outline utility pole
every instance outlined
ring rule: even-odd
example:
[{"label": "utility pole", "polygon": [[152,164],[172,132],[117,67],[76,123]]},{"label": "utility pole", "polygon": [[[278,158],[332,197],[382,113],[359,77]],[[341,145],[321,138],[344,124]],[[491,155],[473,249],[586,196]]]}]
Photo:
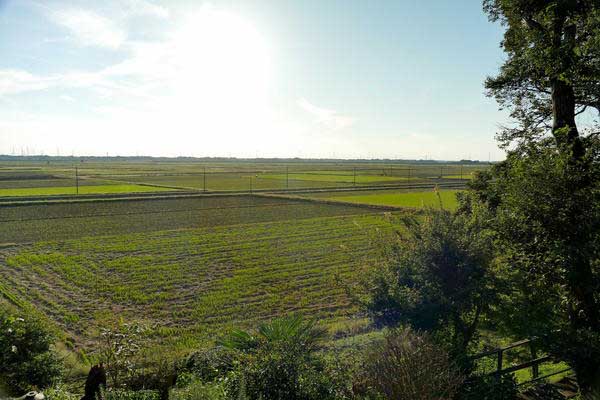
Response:
[{"label": "utility pole", "polygon": [[78,196],[79,192],[79,188],[78,175],[78,168],[79,167],[75,166],[75,170],[76,186],[76,193]]},{"label": "utility pole", "polygon": [[203,169],[203,191],[206,192],[206,166],[204,166]]},{"label": "utility pole", "polygon": [[250,181],[250,193],[254,192],[253,191],[252,184],[252,176],[249,177]]},{"label": "utility pole", "polygon": [[356,167],[354,167],[353,170],[353,186],[356,186]]},{"label": "utility pole", "polygon": [[408,168],[408,179],[406,180],[410,181],[411,177],[411,170],[409,165]]}]

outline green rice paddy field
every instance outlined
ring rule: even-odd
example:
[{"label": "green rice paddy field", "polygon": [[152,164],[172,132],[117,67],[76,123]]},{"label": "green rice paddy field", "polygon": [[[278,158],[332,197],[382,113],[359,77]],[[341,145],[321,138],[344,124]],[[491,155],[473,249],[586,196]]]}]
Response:
[{"label": "green rice paddy field", "polygon": [[363,268],[371,262],[376,249],[372,239],[392,228],[383,213],[365,208],[250,196],[212,196],[203,198],[69,203],[0,207],[0,283],[0,289],[5,299],[23,307],[32,307],[52,320],[76,348],[90,349],[102,326],[118,318],[137,320],[151,326],[150,339],[155,344],[182,352],[214,337],[215,333],[232,326],[247,326],[253,322],[296,311],[319,317],[328,327],[350,324],[359,316],[356,308],[347,297],[344,285],[353,281]]},{"label": "green rice paddy field", "polygon": [[418,183],[456,181],[467,181],[474,172],[487,168],[485,164],[468,165],[432,163],[406,164],[395,162],[321,162],[233,161],[229,162],[201,161],[196,162],[170,161],[132,161],[128,162],[102,161],[73,162],[75,161],[19,162],[0,162],[0,196],[62,195],[76,193],[75,186],[79,183],[79,193],[113,193],[173,190],[241,191],[264,190],[347,188],[358,186],[385,186]]},{"label": "green rice paddy field", "polygon": [[425,207],[440,208],[440,207],[453,210],[458,206],[456,194],[460,192],[459,190],[436,190],[418,191],[396,190],[373,190],[370,191],[332,192],[310,193],[302,196],[305,197],[343,202],[348,203],[362,204],[408,208],[416,208],[420,209]]},{"label": "green rice paddy field", "polygon": [[[308,195],[341,202],[336,204],[290,198],[244,195],[209,195],[185,198],[121,199],[51,201],[35,204],[19,201],[20,196],[75,194],[73,164],[24,163],[20,165],[2,163],[0,167],[0,197],[15,198],[0,208],[0,288],[4,299],[24,307],[32,307],[55,323],[76,348],[89,348],[97,337],[99,328],[113,318],[140,320],[154,327],[151,335],[155,343],[182,350],[211,337],[226,326],[241,326],[297,310],[321,318],[330,327],[352,325],[361,320],[356,307],[346,296],[344,284],[353,281],[364,267],[373,264],[377,248],[371,239],[393,229],[383,212],[359,205],[366,204],[412,207],[423,205],[423,194],[404,193],[401,197],[389,192],[328,192]],[[382,185],[439,179],[438,166],[299,164],[214,163],[204,166],[193,163],[87,163],[76,166],[80,194],[100,194],[177,191],[181,189],[236,190],[296,188],[335,188],[365,185]],[[441,194],[449,203],[454,194],[449,192]],[[456,172],[448,166],[447,173]]]},{"label": "green rice paddy field", "polygon": [[124,184],[102,185],[95,185],[90,184],[83,185],[78,188],[71,186],[26,187],[18,188],[6,188],[0,189],[0,197],[36,196],[65,195],[88,194],[132,193],[151,192],[160,192],[172,189],[139,185]]}]

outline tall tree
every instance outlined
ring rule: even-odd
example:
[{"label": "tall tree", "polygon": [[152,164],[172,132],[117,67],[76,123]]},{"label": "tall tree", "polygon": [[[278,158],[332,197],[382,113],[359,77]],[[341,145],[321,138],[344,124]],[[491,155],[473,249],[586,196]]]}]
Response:
[{"label": "tall tree", "polygon": [[[515,303],[528,314],[529,320],[521,320],[517,330],[541,336],[548,350],[573,365],[583,392],[590,392],[600,381],[600,170],[599,122],[588,122],[585,127],[578,127],[577,116],[583,114],[593,117],[600,113],[600,0],[484,0],[484,9],[493,21],[499,21],[507,28],[502,45],[508,56],[498,75],[487,80],[486,87],[503,108],[509,109],[517,124],[502,131],[499,136],[502,145],[510,150],[506,161],[495,168],[494,179],[476,182],[476,195],[495,212],[495,228],[499,234],[502,256],[515,281]],[[507,313],[514,323],[517,313]]]},{"label": "tall tree", "polygon": [[582,157],[584,153],[584,136],[600,134],[597,123],[595,128],[581,133],[577,126],[576,117],[580,114],[587,112],[598,114],[600,110],[600,0],[484,0],[484,8],[492,21],[500,21],[506,28],[502,46],[508,57],[497,76],[486,79],[486,86],[491,93],[503,107],[511,110],[511,114],[520,124],[516,127],[504,130],[499,137],[504,144],[527,141],[545,136],[548,131],[552,132],[558,143],[570,144],[575,157]]}]

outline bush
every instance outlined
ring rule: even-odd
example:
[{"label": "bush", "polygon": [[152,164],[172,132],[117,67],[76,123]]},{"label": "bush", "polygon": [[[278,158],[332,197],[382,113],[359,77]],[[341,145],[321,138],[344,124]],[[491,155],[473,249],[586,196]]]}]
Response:
[{"label": "bush", "polygon": [[149,390],[140,390],[136,391],[122,390],[112,390],[104,392],[104,399],[107,400],[159,400],[160,396],[157,391]]},{"label": "bush", "polygon": [[233,350],[222,346],[218,346],[213,348],[198,351],[190,355],[187,359],[185,365],[185,370],[191,372],[205,382],[211,382],[218,378],[223,377],[229,372],[233,370],[237,361],[240,356]]},{"label": "bush", "polygon": [[303,357],[283,347],[276,346],[259,351],[242,362],[240,369],[229,376],[229,392],[234,399],[241,395],[250,400],[258,399],[267,400],[320,400],[333,398],[333,392],[331,383],[325,371],[325,367],[320,359]]},{"label": "bush", "polygon": [[44,394],[47,400],[78,400],[82,397],[80,395],[76,395],[67,391],[61,386],[54,386],[44,391]]},{"label": "bush", "polygon": [[326,332],[316,327],[312,321],[304,321],[299,315],[275,320],[269,323],[260,325],[256,335],[242,331],[236,331],[222,344],[236,350],[240,353],[239,366],[227,376],[228,394],[233,398],[272,400],[317,400],[330,399],[334,397],[333,385],[326,372],[324,360],[316,353],[320,341]]},{"label": "bush", "polygon": [[134,379],[139,367],[137,357],[142,347],[142,337],[145,331],[145,327],[134,323],[127,323],[120,320],[116,326],[101,329],[101,336],[100,349],[97,355],[100,361],[106,365],[107,376],[111,386],[115,388],[125,388],[129,380]]},{"label": "bush", "polygon": [[427,335],[419,335],[409,329],[401,330],[396,329],[388,332],[382,342],[374,344],[366,356],[364,374],[358,377],[356,385],[363,395],[377,393],[387,399],[402,400],[408,400],[453,399],[463,381],[463,377],[456,366],[451,362],[448,354],[433,343]]},{"label": "bush", "polygon": [[6,385],[9,392],[18,393],[29,391],[33,386],[42,389],[50,386],[58,380],[62,373],[62,365],[59,359],[51,347],[56,339],[38,321],[33,318],[26,319],[14,316],[5,311],[0,311],[0,378]]},{"label": "bush", "polygon": [[366,276],[365,284],[366,296],[361,300],[376,325],[392,327],[405,324],[415,329],[435,334],[438,341],[444,341],[454,360],[465,360],[470,345],[477,341],[479,324],[499,294],[498,281],[493,265],[493,238],[485,225],[485,215],[470,216],[443,210],[429,209],[424,212],[423,217],[405,216],[401,218],[403,233],[386,244],[383,263]]},{"label": "bush", "polygon": [[169,391],[171,387],[175,386],[178,376],[178,368],[177,363],[166,359],[150,362],[148,367],[141,368],[138,363],[135,368],[132,368],[126,378],[122,380],[122,386],[130,390],[138,391],[149,390],[158,392],[161,400],[167,400],[169,396]]},{"label": "bush", "polygon": [[217,383],[205,383],[198,379],[194,379],[188,383],[185,387],[178,387],[172,390],[169,397],[170,400],[226,400],[226,392],[223,386]]}]

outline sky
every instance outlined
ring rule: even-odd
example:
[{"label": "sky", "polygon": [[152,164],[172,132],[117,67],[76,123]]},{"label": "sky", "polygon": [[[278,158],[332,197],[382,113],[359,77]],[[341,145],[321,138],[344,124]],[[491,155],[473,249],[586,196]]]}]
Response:
[{"label": "sky", "polygon": [[479,0],[228,0],[200,1],[154,0],[70,1],[49,0],[0,0],[0,154],[205,156],[242,157],[367,158],[458,160],[462,159],[499,160],[505,156],[493,138],[506,119],[493,99],[485,97],[484,77],[495,74],[504,59],[499,45],[503,29],[487,20]]}]

